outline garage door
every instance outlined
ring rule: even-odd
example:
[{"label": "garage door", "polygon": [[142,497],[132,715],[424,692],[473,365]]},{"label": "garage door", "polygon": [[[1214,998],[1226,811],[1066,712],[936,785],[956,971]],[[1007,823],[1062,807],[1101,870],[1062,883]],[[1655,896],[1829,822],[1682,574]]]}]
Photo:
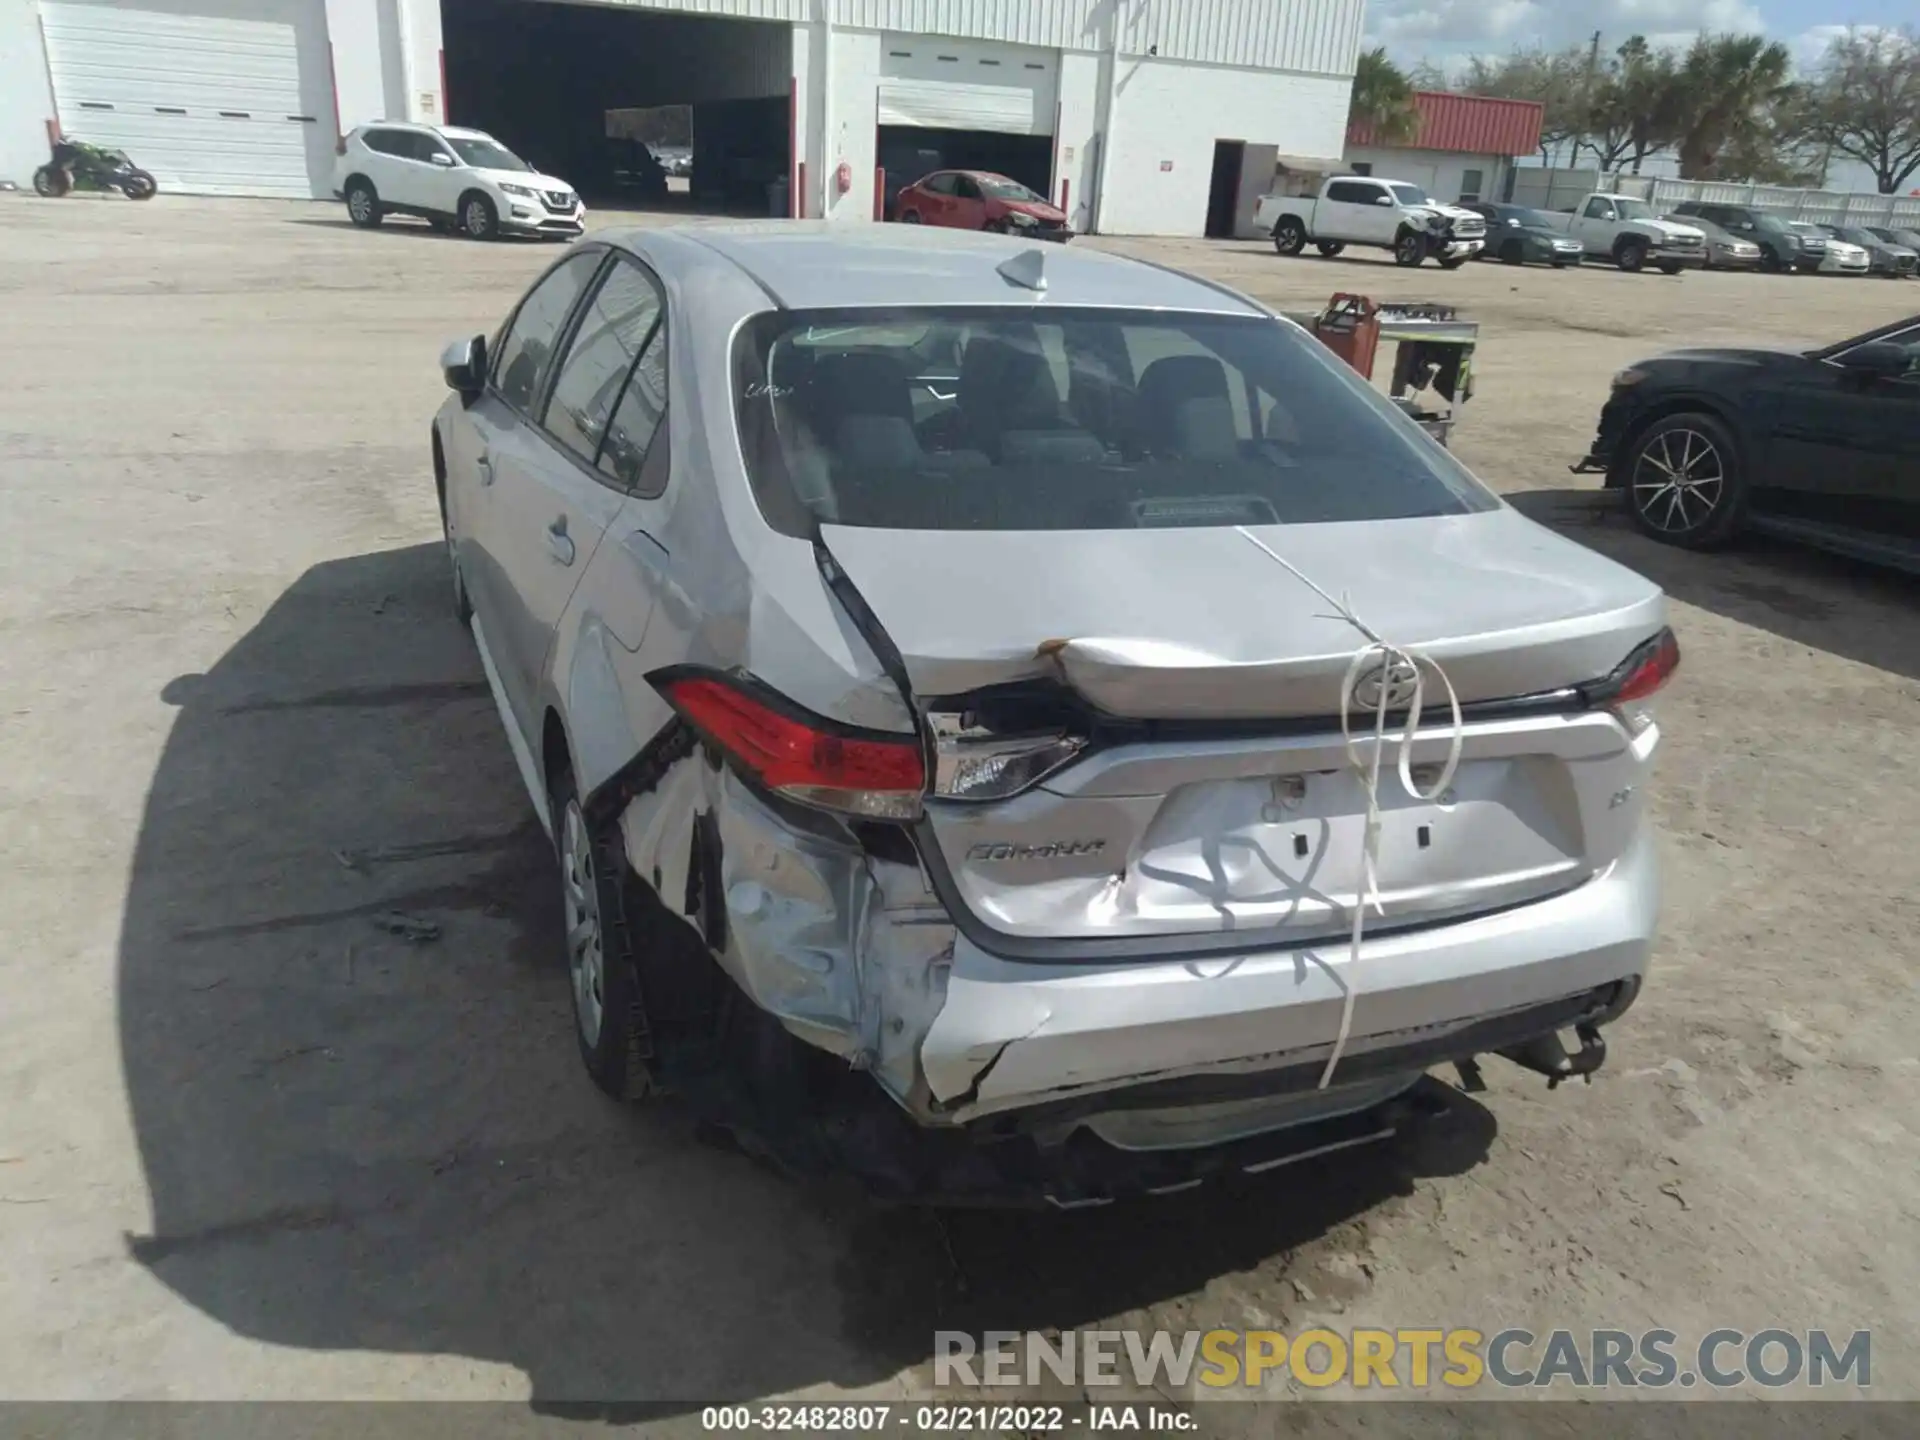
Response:
[{"label": "garage door", "polygon": [[163,191],[311,197],[332,149],[332,101],[327,57],[324,0],[61,0],[42,0],[42,18],[58,116],[64,134],[124,151],[155,176]]},{"label": "garage door", "polygon": [[1034,48],[915,35],[884,36],[882,72],[878,93],[878,124],[986,131],[1030,135],[1051,135],[1055,126],[1058,52]]}]

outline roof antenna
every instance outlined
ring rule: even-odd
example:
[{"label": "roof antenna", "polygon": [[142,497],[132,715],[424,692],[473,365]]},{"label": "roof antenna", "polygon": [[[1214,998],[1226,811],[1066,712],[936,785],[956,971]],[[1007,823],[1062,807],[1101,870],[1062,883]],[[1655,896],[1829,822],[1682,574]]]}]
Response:
[{"label": "roof antenna", "polygon": [[1026,250],[1002,263],[997,267],[997,273],[1010,283],[1043,294],[1049,286],[1044,270],[1045,253],[1037,248]]}]

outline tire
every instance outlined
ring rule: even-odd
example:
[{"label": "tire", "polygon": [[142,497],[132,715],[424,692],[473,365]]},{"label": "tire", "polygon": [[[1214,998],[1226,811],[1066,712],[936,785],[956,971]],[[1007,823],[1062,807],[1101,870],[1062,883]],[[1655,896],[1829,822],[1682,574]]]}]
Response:
[{"label": "tire", "polygon": [[128,172],[121,184],[122,193],[130,200],[139,201],[150,200],[157,192],[157,182],[151,174],[143,170],[135,169]]},{"label": "tire", "polygon": [[1396,238],[1393,248],[1394,263],[1404,268],[1416,268],[1426,259],[1427,247],[1425,237],[1417,231],[1405,230]]},{"label": "tire", "polygon": [[1663,275],[1674,276],[1679,274],[1686,266],[1677,262],[1668,261],[1659,263],[1657,267]]},{"label": "tire", "polygon": [[71,190],[71,182],[65,171],[48,165],[39,168],[34,172],[33,179],[34,188],[37,194],[46,198],[58,198],[66,195]]},{"label": "tire", "polygon": [[379,226],[385,216],[373,184],[363,177],[356,176],[349,180],[344,191],[344,198],[351,223],[357,227],[371,229]]},{"label": "tire", "polygon": [[1767,273],[1781,273],[1784,268],[1778,256],[1771,249],[1763,249],[1761,254],[1760,269]]},{"label": "tire", "polygon": [[1334,258],[1343,253],[1346,247],[1345,242],[1330,241],[1316,242],[1316,249],[1320,255],[1326,258]]},{"label": "tire", "polygon": [[1277,253],[1284,257],[1298,256],[1304,250],[1309,238],[1303,223],[1295,216],[1284,216],[1277,222],[1272,232],[1272,239]]},{"label": "tire", "polygon": [[623,870],[625,865],[616,827],[599,839],[590,834],[571,773],[563,769],[550,786],[554,840],[561,881],[566,959],[575,1033],[582,1062],[594,1084],[613,1099],[641,1099],[654,1090],[647,1064],[647,1029],[630,952]]},{"label": "tire", "polygon": [[923,223],[922,218],[917,210],[910,209],[900,214],[900,223],[911,225],[919,225]]},{"label": "tire", "polygon": [[477,192],[471,192],[461,198],[459,230],[469,238],[478,241],[489,241],[498,236],[498,212],[492,201],[486,196]]},{"label": "tire", "polygon": [[988,232],[1003,235],[1009,233],[1010,226],[1005,221],[989,221],[984,224],[983,229]]},{"label": "tire", "polygon": [[1644,241],[1628,238],[1615,245],[1614,258],[1619,269],[1628,273],[1638,273],[1645,267],[1647,256],[1647,247]]},{"label": "tire", "polygon": [[1524,243],[1517,239],[1510,239],[1503,244],[1499,252],[1499,259],[1504,263],[1511,266],[1522,266],[1525,262]]},{"label": "tire", "polygon": [[[1704,412],[1690,411],[1662,417],[1633,438],[1622,464],[1622,483],[1630,516],[1640,531],[1659,542],[1697,550],[1713,549],[1725,544],[1737,528],[1747,492],[1744,468],[1735,437],[1719,419]],[[1685,488],[1675,489],[1675,480],[1689,478]]]}]

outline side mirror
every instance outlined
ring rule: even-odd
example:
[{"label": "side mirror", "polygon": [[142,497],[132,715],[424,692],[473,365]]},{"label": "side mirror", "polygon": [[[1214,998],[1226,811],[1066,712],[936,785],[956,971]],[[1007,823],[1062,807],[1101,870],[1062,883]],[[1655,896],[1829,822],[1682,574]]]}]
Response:
[{"label": "side mirror", "polygon": [[460,395],[465,403],[470,403],[484,390],[487,373],[487,345],[484,335],[477,335],[469,339],[454,341],[447,346],[441,355],[443,374],[448,387]]},{"label": "side mirror", "polygon": [[433,152],[429,158],[431,164],[444,168],[452,168],[455,163],[452,157],[444,152]]},{"label": "side mirror", "polygon": [[1836,362],[1849,372],[1870,378],[1895,378],[1905,375],[1912,366],[1914,360],[1908,346],[1887,342],[1872,342],[1860,346],[1838,357]]},{"label": "side mirror", "polygon": [[1392,207],[1395,203],[1394,199],[1388,195],[1378,195],[1373,203],[1378,206]]},{"label": "side mirror", "polygon": [[1517,218],[1512,217],[1508,217],[1505,223],[1508,228],[1517,228],[1521,225]]}]

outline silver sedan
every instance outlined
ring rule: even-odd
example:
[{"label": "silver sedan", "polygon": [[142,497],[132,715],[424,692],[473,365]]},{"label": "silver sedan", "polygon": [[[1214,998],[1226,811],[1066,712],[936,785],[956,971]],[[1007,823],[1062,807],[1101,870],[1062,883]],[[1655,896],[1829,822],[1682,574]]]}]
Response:
[{"label": "silver sedan", "polygon": [[1554,1082],[1592,1071],[1648,968],[1658,898],[1646,792],[1660,733],[1651,702],[1679,659],[1658,588],[1518,515],[1305,332],[1228,289],[1142,262],[954,231],[771,224],[600,233],[541,276],[496,334],[451,345],[432,444],[458,613],[470,622],[514,757],[557,854],[578,1049],[594,1082],[618,1097],[668,1091],[794,1170],[848,1169],[890,1195],[1078,1205],[1304,1158],[1385,1136],[1446,1095],[1424,1072],[1497,1054]]}]

